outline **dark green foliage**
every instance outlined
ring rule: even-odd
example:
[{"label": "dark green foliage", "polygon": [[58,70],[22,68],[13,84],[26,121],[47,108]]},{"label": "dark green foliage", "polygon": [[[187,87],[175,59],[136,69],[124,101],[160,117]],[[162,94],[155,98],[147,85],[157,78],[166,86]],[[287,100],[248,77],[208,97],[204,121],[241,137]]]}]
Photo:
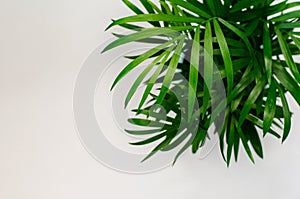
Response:
[{"label": "dark green foliage", "polygon": [[[300,2],[289,3],[285,1],[275,4],[273,0],[213,0],[162,0],[158,2],[153,2],[149,0],[140,0],[140,7],[127,0],[122,1],[136,14],[113,21],[107,29],[117,25],[134,32],[128,35],[115,35],[119,38],[107,46],[102,52],[135,41],[156,44],[156,47],[138,56],[128,58],[133,59],[117,77],[112,88],[127,74],[148,59],[153,61],[138,77],[128,93],[125,103],[127,105],[139,86],[144,82],[146,87],[140,103],[136,105],[137,109],[133,111],[139,115],[143,115],[145,119],[138,117],[129,119],[132,124],[153,128],[142,131],[127,130],[128,134],[152,136],[133,145],[143,145],[155,142],[158,144],[145,159],[160,151],[174,150],[180,146],[175,161],[186,149],[191,148],[195,154],[205,143],[209,139],[208,130],[211,125],[218,125],[216,115],[224,110],[225,116],[225,122],[218,129],[221,153],[228,166],[233,155],[237,162],[240,145],[242,145],[252,162],[254,162],[253,151],[263,159],[263,150],[261,139],[268,134],[284,140],[288,137],[291,127],[291,112],[285,95],[289,92],[300,106],[300,64],[295,62],[294,55],[299,55],[300,51],[300,26],[300,11],[285,11],[300,6]],[[215,74],[220,74],[225,88],[227,99],[212,100],[218,97]],[[150,109],[154,104],[164,106],[165,112],[160,109],[154,110]],[[184,61],[180,62],[180,56],[183,52],[186,56]],[[181,79],[187,80],[189,85],[176,81]],[[154,70],[150,79],[146,80],[146,76]],[[175,113],[175,117],[165,116],[171,112]],[[215,63],[217,70],[213,70]],[[218,111],[214,113],[215,106]]]}]

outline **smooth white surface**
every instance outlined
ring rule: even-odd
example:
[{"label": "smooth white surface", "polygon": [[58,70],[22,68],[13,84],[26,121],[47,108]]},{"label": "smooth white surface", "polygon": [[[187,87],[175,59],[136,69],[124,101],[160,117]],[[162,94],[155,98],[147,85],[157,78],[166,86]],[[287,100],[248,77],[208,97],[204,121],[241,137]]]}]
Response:
[{"label": "smooth white surface", "polygon": [[300,117],[299,107],[293,102],[294,112],[292,132],[285,144],[281,145],[279,141],[269,137],[264,140],[265,157],[263,161],[256,158],[256,164],[252,165],[242,151],[238,164],[233,163],[228,170],[220,156],[218,147],[206,160],[197,160],[195,156],[187,155],[180,159],[174,167],[156,173],[145,175],[129,175],[116,172],[103,166],[92,158],[83,148],[76,133],[72,109],[72,97],[74,84],[78,73],[83,62],[90,52],[111,35],[102,31],[109,23],[111,18],[117,18],[130,13],[120,0],[79,0],[75,1],[59,0],[46,1],[30,0],[25,1],[17,0],[4,1],[0,0],[0,95],[0,198],[7,199],[62,199],[66,198],[79,199],[85,198],[94,199],[104,198],[115,199],[120,198],[145,199],[162,198],[171,199],[194,198],[226,198],[237,199],[268,198],[279,199],[283,198],[296,199],[300,197],[299,185],[300,181],[300,152],[299,147],[300,133],[298,133]]}]

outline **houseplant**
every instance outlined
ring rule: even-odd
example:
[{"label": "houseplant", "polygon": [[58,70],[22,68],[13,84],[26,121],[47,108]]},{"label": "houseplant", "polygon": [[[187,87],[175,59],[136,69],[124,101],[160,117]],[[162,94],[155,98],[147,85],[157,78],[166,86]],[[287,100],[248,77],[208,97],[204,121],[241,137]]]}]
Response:
[{"label": "houseplant", "polygon": [[[128,93],[125,103],[126,106],[143,81],[146,87],[140,102],[134,112],[145,117],[130,118],[129,122],[139,126],[154,127],[140,131],[134,130],[127,130],[128,134],[152,136],[133,145],[142,145],[156,142],[157,146],[149,154],[145,160],[159,151],[175,150],[180,144],[185,143],[179,149],[174,161],[186,150],[190,147],[195,154],[208,139],[208,130],[211,125],[217,125],[216,116],[224,111],[224,121],[218,130],[219,140],[222,157],[229,166],[233,154],[236,161],[241,144],[252,162],[254,162],[253,151],[263,159],[263,150],[261,142],[261,136],[272,135],[280,139],[284,142],[288,136],[291,128],[291,118],[292,114],[286,96],[288,92],[300,106],[300,64],[295,62],[294,57],[300,53],[300,19],[300,12],[291,10],[300,6],[300,2],[289,3],[285,0],[277,3],[273,0],[217,0],[213,1],[203,0],[162,0],[158,2],[153,2],[149,0],[139,0],[139,6],[127,0],[123,0],[126,6],[133,11],[134,15],[114,20],[107,29],[117,26],[133,31],[126,35],[115,34],[118,38],[107,46],[103,52],[131,42],[142,42],[156,44],[152,49],[136,56],[126,57],[132,60],[117,77],[112,86],[112,90],[123,77],[147,60],[152,61],[136,80]],[[226,93],[227,99],[211,100],[218,97],[215,74],[220,76]],[[153,112],[152,105],[161,105],[166,113],[173,112],[175,117],[166,116],[162,123],[160,110]],[[187,102],[186,108],[181,106],[174,90]],[[179,82],[180,78],[188,81],[188,86]],[[151,70],[155,70],[149,79],[145,79]],[[179,126],[185,121],[185,129]],[[159,85],[155,92],[154,86]],[[180,59],[185,55],[185,60]]]}]

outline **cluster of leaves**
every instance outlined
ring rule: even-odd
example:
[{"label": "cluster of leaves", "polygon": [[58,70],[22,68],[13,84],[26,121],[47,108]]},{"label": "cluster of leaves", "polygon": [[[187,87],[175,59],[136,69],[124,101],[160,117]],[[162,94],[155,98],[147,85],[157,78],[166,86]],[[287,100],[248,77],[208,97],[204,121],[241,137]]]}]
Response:
[{"label": "cluster of leaves", "polygon": [[[289,93],[300,106],[300,64],[295,62],[294,56],[300,54],[300,31],[300,11],[290,11],[300,6],[300,2],[289,3],[285,1],[276,4],[273,0],[202,0],[162,0],[156,3],[149,0],[139,0],[143,9],[128,0],[122,1],[136,14],[113,21],[107,29],[117,25],[134,32],[127,35],[114,34],[119,38],[107,46],[103,52],[130,42],[146,42],[158,45],[138,56],[130,57],[131,61],[116,78],[112,88],[126,75],[146,60],[152,61],[135,81],[130,90],[125,101],[126,106],[143,81],[147,87],[135,112],[147,117],[143,118],[137,117],[128,120],[135,125],[153,127],[152,129],[137,131],[128,130],[127,132],[134,135],[150,135],[152,136],[134,145],[142,145],[161,141],[149,155],[146,159],[158,151],[165,151],[173,149],[187,140],[176,156],[175,160],[187,149],[191,147],[194,153],[204,144],[208,137],[208,129],[213,124],[217,125],[212,109],[214,103],[220,111],[225,111],[225,121],[219,132],[220,147],[223,158],[229,164],[233,153],[236,161],[241,142],[250,159],[254,163],[253,150],[259,157],[263,158],[263,151],[260,137],[270,134],[285,141],[291,129],[291,112],[285,95]],[[216,84],[214,76],[219,73],[225,86],[227,98],[222,100],[212,101]],[[167,113],[171,112],[176,113],[175,117],[168,116],[162,120],[160,112],[152,111],[151,104],[162,105]],[[186,99],[187,103],[186,109],[182,107],[174,93],[174,89]],[[177,77],[183,77],[189,81],[189,86],[179,83]],[[151,78],[144,82],[147,76],[153,70]],[[181,61],[181,54],[185,54],[185,61]],[[155,85],[159,85],[159,90],[155,89]],[[214,63],[218,69],[214,71]],[[203,76],[199,75],[202,69]],[[196,101],[199,105],[195,108]],[[158,91],[155,95],[153,90]],[[181,128],[182,123],[186,124]]]}]

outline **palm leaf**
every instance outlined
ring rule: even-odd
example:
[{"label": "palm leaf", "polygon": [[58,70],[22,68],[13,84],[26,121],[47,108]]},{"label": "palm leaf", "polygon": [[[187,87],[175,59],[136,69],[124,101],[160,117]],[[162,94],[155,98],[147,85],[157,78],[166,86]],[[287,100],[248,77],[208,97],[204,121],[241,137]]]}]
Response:
[{"label": "palm leaf", "polygon": [[[299,11],[294,9],[300,6],[300,2],[293,2],[289,3],[285,0],[277,3],[273,0],[241,0],[237,1],[229,0],[204,1],[192,0],[163,0],[157,3],[147,0],[140,0],[141,8],[129,0],[123,0],[124,4],[136,14],[112,21],[107,29],[117,26],[127,29],[134,33],[126,35],[114,33],[117,39],[104,48],[104,52],[132,42],[143,42],[149,44],[158,44],[154,47],[139,55],[127,57],[131,60],[118,75],[113,83],[112,88],[131,71],[146,61],[151,61],[134,81],[125,100],[125,106],[129,103],[143,81],[146,86],[137,108],[132,110],[136,117],[128,119],[129,123],[143,128],[143,130],[126,130],[128,134],[135,136],[148,136],[134,145],[141,145],[155,143],[156,145],[145,158],[143,162],[160,151],[169,151],[181,146],[177,152],[174,162],[189,148],[195,153],[209,141],[208,130],[212,125],[216,125],[216,131],[219,136],[221,154],[228,167],[232,158],[238,159],[240,145],[242,145],[250,159],[254,163],[253,151],[261,158],[264,158],[262,139],[267,135],[272,135],[284,142],[289,135],[292,125],[292,115],[286,96],[289,92],[300,107],[300,65],[293,57],[300,54]],[[162,106],[164,111],[152,111],[153,104]],[[220,96],[222,87],[228,97]],[[224,121],[220,121],[220,115],[224,115]],[[199,76],[199,72],[203,73],[203,77]],[[150,80],[144,80],[148,75]]]}]

